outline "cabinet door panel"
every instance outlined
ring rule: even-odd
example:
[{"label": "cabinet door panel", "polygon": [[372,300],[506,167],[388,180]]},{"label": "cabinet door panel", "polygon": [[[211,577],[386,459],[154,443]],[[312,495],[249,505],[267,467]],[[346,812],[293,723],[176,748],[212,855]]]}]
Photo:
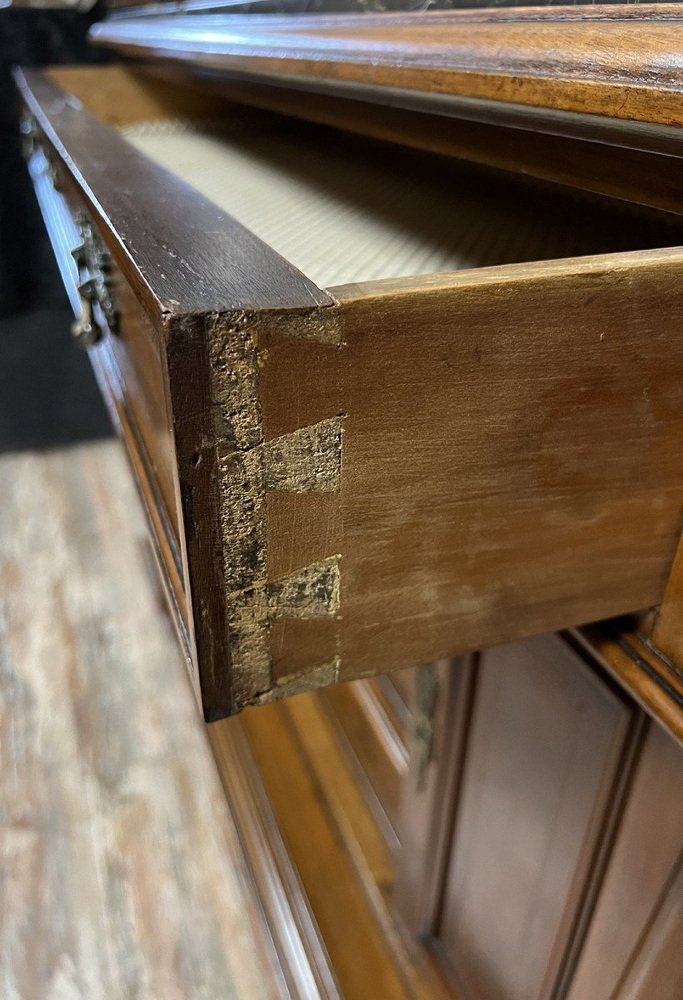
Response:
[{"label": "cabinet door panel", "polygon": [[683,877],[681,873],[683,841],[683,752],[666,733],[654,726],[648,734],[602,888],[567,1000],[592,1000],[603,997],[619,1000],[678,1000],[683,994],[683,941]]},{"label": "cabinet door panel", "polygon": [[630,710],[565,641],[553,635],[483,653],[479,663],[476,691],[437,940],[466,1000],[532,1000],[550,995],[577,915],[616,778],[631,718]]},{"label": "cabinet door panel", "polygon": [[408,753],[405,741],[408,719],[399,718],[386,698],[382,684],[383,678],[372,678],[329,687],[321,696],[334,721],[340,737],[355,768],[356,778],[363,791],[376,819],[392,847],[398,846],[398,818],[401,789],[408,767]]},{"label": "cabinet door panel", "polygon": [[683,952],[683,866],[679,858],[675,875],[662,900],[650,929],[646,935],[616,1000],[679,1000],[683,995],[683,971],[681,959]]}]

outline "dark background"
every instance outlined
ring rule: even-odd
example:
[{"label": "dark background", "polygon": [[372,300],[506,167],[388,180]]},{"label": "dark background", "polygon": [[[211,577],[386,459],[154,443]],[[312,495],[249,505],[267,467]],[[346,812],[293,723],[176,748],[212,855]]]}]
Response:
[{"label": "dark background", "polygon": [[107,55],[87,46],[86,33],[91,22],[103,16],[99,6],[86,15],[70,11],[11,9],[0,11],[0,451],[51,446],[109,435],[109,426],[86,355],[75,347],[69,334],[72,316],[57,270],[21,153],[16,104],[11,76],[12,65],[34,66],[102,61]]}]

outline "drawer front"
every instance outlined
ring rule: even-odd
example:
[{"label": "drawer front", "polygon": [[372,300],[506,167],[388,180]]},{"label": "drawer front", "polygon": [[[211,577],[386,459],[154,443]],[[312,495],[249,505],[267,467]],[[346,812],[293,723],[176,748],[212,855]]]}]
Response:
[{"label": "drawer front", "polygon": [[[68,297],[74,313],[73,336],[89,349],[95,373],[113,420],[123,438],[148,519],[156,555],[187,659],[191,663],[190,625],[182,559],[182,520],[179,507],[175,452],[168,401],[165,355],[162,343],[121,272],[104,247],[97,227],[46,143],[41,142],[30,120],[26,119],[27,161],[39,204]],[[106,288],[106,312],[101,308],[102,291],[92,294],[93,280]]]},{"label": "drawer front", "polygon": [[169,537],[177,537],[178,603],[188,594],[185,622],[206,718],[338,680],[370,675],[650,605],[660,599],[680,530],[683,490],[677,458],[683,433],[680,271],[683,252],[665,249],[320,289],[210,201],[146,158],[37,73],[19,86],[71,202],[87,214],[114,261],[122,330],[91,351],[96,368],[122,422],[141,426],[125,438],[136,463],[144,451],[150,482],[167,514]]},{"label": "drawer front", "polygon": [[113,299],[119,316],[116,335],[109,335],[104,343],[96,347],[116,374],[123,393],[125,407],[140,439],[140,446],[148,457],[153,477],[158,487],[165,517],[169,520],[176,548],[180,548],[181,520],[177,505],[177,483],[175,453],[168,396],[164,346],[149,320],[142,310],[130,286],[117,269],[112,268]]}]

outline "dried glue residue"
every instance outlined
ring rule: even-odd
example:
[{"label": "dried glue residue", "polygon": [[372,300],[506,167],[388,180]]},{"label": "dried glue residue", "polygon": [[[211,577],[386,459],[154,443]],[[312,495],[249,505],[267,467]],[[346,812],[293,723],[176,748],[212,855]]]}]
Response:
[{"label": "dried glue residue", "polygon": [[271,440],[263,445],[267,489],[297,493],[313,491],[332,492],[338,488],[341,468],[342,417],[334,417]]},{"label": "dried glue residue", "polygon": [[278,580],[270,582],[267,587],[269,608],[272,616],[280,618],[302,618],[309,619],[335,616],[340,610],[340,555],[335,555],[326,559],[304,567]]}]

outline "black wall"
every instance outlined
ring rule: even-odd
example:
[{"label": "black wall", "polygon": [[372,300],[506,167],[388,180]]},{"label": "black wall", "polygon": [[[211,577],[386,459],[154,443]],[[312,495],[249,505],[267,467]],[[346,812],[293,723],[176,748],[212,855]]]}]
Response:
[{"label": "black wall", "polygon": [[49,447],[110,434],[109,425],[85,354],[74,346],[70,333],[71,315],[21,153],[17,106],[11,75],[12,65],[34,66],[101,61],[107,56],[86,45],[86,34],[91,21],[102,16],[98,9],[85,16],[71,11],[12,10],[0,10],[0,451]]}]

